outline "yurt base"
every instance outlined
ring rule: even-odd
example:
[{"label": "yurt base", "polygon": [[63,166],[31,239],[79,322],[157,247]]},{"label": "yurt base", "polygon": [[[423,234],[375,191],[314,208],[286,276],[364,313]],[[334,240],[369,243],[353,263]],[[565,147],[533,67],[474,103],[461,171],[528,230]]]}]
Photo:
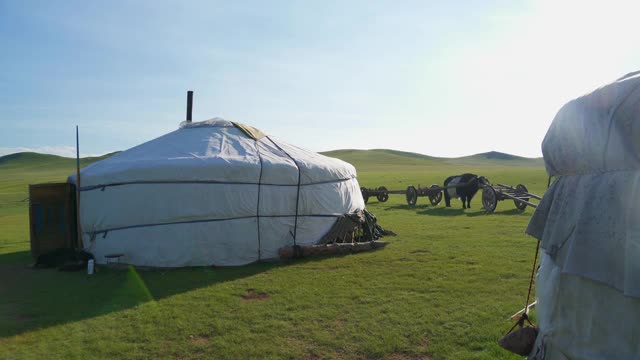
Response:
[{"label": "yurt base", "polygon": [[279,250],[279,255],[281,259],[286,259],[317,256],[328,255],[342,255],[346,254],[357,253],[379,249],[385,247],[388,243],[384,241],[376,241],[349,243],[339,243],[320,245],[298,246],[290,246],[284,247]]}]

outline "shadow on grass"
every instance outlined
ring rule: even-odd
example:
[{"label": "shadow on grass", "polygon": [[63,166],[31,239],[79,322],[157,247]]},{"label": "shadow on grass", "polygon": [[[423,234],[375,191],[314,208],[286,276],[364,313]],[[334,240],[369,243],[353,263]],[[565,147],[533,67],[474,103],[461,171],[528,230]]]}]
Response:
[{"label": "shadow on grass", "polygon": [[483,216],[499,216],[503,215],[516,216],[530,216],[530,214],[528,214],[523,211],[516,209],[512,209],[510,210],[501,211],[497,212],[489,213],[483,210],[483,211],[471,213],[467,213],[466,215],[470,217]]},{"label": "shadow on grass", "polygon": [[25,264],[33,263],[33,259],[29,251],[21,251],[19,252],[14,252],[10,253],[0,254],[0,267],[4,265],[8,265]]},{"label": "shadow on grass", "polygon": [[456,216],[463,215],[464,213],[464,209],[460,208],[434,207],[430,208],[427,208],[421,211],[418,211],[418,214],[434,216]]},{"label": "shadow on grass", "polygon": [[141,304],[225,282],[248,277],[280,267],[319,261],[331,258],[342,257],[350,254],[327,255],[282,261],[255,263],[239,267],[196,267],[169,269],[137,268],[124,265],[118,269],[100,266],[92,276],[83,271],[77,272],[62,272],[55,269],[36,269],[32,267],[33,261],[28,250],[14,253],[0,254],[0,339],[43,328],[100,316],[134,307]]},{"label": "shadow on grass", "polygon": [[434,216],[453,216],[466,215],[467,217],[490,216],[501,216],[505,215],[512,216],[531,216],[529,214],[517,209],[514,209],[489,213],[481,207],[478,209],[465,209],[459,208],[432,207],[430,208],[426,208],[422,210],[417,212],[418,214]]},{"label": "shadow on grass", "polygon": [[406,205],[391,205],[383,208],[384,211],[397,210],[415,210],[413,211],[430,208],[431,206],[426,204],[422,205],[413,205],[415,206],[408,205],[404,204]]},{"label": "shadow on grass", "polygon": [[31,267],[32,260],[28,251],[0,255],[0,339],[37,329],[99,316],[133,307],[140,304],[224,282],[251,276],[288,264],[276,262],[272,263],[262,262],[234,268],[196,267],[192,268],[140,270],[130,266],[122,269],[111,269],[99,266],[97,273],[90,276],[83,272],[61,272],[54,269],[35,269]]}]

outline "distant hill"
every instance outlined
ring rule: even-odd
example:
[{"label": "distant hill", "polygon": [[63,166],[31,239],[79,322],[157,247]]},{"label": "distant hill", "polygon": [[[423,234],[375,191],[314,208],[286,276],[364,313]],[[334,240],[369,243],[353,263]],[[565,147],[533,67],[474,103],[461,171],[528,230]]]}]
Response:
[{"label": "distant hill", "polygon": [[[31,168],[38,167],[47,168],[70,167],[76,167],[76,158],[68,158],[55,155],[30,152],[20,152],[0,157],[0,168]],[[97,157],[85,157],[80,159],[81,166],[85,166],[97,161],[107,158],[118,152],[114,152]]]},{"label": "distant hill", "polygon": [[68,159],[58,156],[54,155],[44,154],[29,152],[19,152],[0,157],[0,165],[9,165],[21,163],[22,164],[33,164],[49,162],[58,162],[65,161]]},{"label": "distant hill", "polygon": [[322,154],[333,157],[341,156],[364,157],[368,157],[377,154],[389,156],[423,160],[433,160],[438,158],[418,153],[408,152],[386,149],[356,150],[358,149],[346,149],[342,150],[336,150],[324,152]]},{"label": "distant hill", "polygon": [[[351,163],[357,167],[368,166],[377,166],[382,167],[390,165],[417,166],[436,166],[445,164],[452,165],[479,165],[530,166],[543,166],[543,158],[527,158],[494,151],[456,158],[448,158],[434,157],[422,154],[386,149],[358,150],[354,149],[343,149],[323,152],[324,155],[341,159]],[[75,159],[53,155],[28,152],[21,152],[0,157],[0,169],[17,168],[75,168]],[[81,158],[81,166],[83,167],[92,163],[109,157],[118,152],[116,152],[97,157],[87,157]]]},{"label": "distant hill", "polygon": [[540,158],[530,158],[522,157],[505,153],[494,151],[489,151],[491,152],[481,153],[465,157],[459,158],[457,159],[480,159],[495,160],[518,161],[528,161],[542,159]]},{"label": "distant hill", "polygon": [[434,164],[438,162],[438,158],[416,153],[407,152],[385,149],[361,150],[349,149],[344,150],[338,150],[323,152],[321,154],[332,157],[338,158],[348,162],[359,168],[363,166],[372,166],[401,165],[412,166]]},{"label": "distant hill", "polygon": [[321,153],[324,155],[338,158],[354,164],[356,167],[378,165],[382,166],[389,165],[436,165],[440,164],[459,165],[493,165],[516,166],[543,166],[543,158],[528,158],[494,151],[462,157],[454,158],[434,157],[417,153],[406,152],[384,149],[361,150],[346,149],[344,150],[334,150]]}]

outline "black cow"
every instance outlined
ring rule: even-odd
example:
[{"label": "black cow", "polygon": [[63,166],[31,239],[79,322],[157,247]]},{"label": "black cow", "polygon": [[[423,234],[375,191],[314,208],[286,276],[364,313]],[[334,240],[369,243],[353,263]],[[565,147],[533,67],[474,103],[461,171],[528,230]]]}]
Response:
[{"label": "black cow", "polygon": [[486,179],[475,174],[465,173],[465,174],[448,177],[444,182],[444,186],[461,184],[461,186],[448,188],[444,190],[444,194],[446,206],[450,208],[450,202],[451,198],[460,198],[463,204],[463,208],[470,208],[470,204],[471,200],[478,190],[480,186],[488,183]]}]

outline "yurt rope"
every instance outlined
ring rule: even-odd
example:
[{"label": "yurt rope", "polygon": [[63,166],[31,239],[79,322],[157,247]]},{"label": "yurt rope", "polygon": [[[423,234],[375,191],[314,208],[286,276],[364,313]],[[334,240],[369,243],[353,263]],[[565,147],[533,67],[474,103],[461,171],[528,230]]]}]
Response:
[{"label": "yurt rope", "polygon": [[296,199],[296,203],[294,223],[294,228],[292,233],[293,239],[294,256],[298,255],[299,248],[297,245],[296,237],[297,233],[297,227],[299,211],[300,188],[301,186],[301,169],[297,162],[288,152],[283,149],[275,142],[268,136],[266,137],[281,151],[290,158],[295,165],[298,171],[297,192]]},{"label": "yurt rope", "polygon": [[[523,327],[525,321],[529,323],[532,327],[533,325],[529,318],[527,312],[528,312],[529,302],[531,297],[531,293],[535,276],[536,265],[540,247],[540,240],[538,240],[536,244],[536,249],[532,268],[530,276],[528,289],[526,298],[524,306],[524,311],[519,320],[506,332],[505,336],[512,332],[517,326]],[[548,180],[547,191],[551,184],[552,176],[549,176]]]},{"label": "yurt rope", "polygon": [[526,299],[523,313],[516,323],[506,332],[505,337],[510,333],[518,326],[522,327],[525,321],[529,323],[529,325],[534,326],[530,320],[527,313],[528,309],[533,282],[535,275],[535,270],[538,256],[539,252],[540,240],[538,240],[536,248],[532,270],[530,278],[529,286]]},{"label": "yurt rope", "polygon": [[525,302],[525,313],[524,313],[526,316],[527,309],[530,300],[531,292],[535,275],[536,265],[539,252],[540,244],[540,240],[537,241],[537,242],[535,255],[530,278],[529,284],[526,301]]},{"label": "yurt rope", "polygon": [[258,143],[259,140],[255,140],[256,149],[258,157],[260,161],[260,170],[258,182],[257,208],[256,210],[257,226],[258,251],[258,260],[261,260],[261,242],[260,219],[260,209],[261,187],[263,171],[263,160],[260,151]]},{"label": "yurt rope", "polygon": [[[540,244],[540,240],[538,239],[531,273],[530,278],[526,301],[525,302],[525,308],[524,306],[525,311],[523,315],[523,317],[527,317],[527,312],[529,304],[532,289],[535,276],[535,272],[536,268],[537,260],[539,254]],[[549,176],[548,179],[547,190],[548,190],[551,184],[552,176]]]}]

